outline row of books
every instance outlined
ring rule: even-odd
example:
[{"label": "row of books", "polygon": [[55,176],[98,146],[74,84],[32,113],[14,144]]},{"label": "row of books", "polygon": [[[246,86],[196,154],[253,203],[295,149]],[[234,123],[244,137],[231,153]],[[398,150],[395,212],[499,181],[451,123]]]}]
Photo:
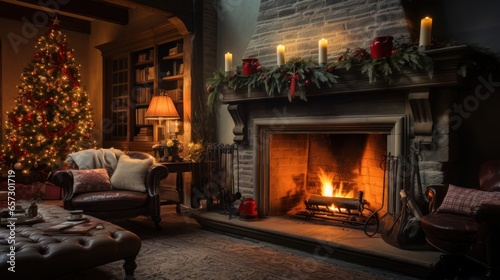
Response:
[{"label": "row of books", "polygon": [[155,67],[153,66],[149,66],[151,67],[139,68],[141,69],[136,69],[136,82],[146,82],[154,80],[155,71]]},{"label": "row of books", "polygon": [[136,100],[137,104],[149,104],[151,100],[153,93],[153,89],[149,87],[141,87],[135,89],[136,96]]},{"label": "row of books", "polygon": [[149,126],[147,127],[140,127],[140,129],[138,133],[134,136],[134,141],[153,141],[153,127],[149,127]]},{"label": "row of books", "polygon": [[138,62],[143,62],[147,61],[154,60],[154,50],[150,50],[149,52],[146,52],[138,54]]},{"label": "row of books", "polygon": [[145,125],[154,124],[154,120],[149,120],[145,119],[145,114],[147,110],[147,108],[139,108],[137,109],[136,110],[136,125]]}]

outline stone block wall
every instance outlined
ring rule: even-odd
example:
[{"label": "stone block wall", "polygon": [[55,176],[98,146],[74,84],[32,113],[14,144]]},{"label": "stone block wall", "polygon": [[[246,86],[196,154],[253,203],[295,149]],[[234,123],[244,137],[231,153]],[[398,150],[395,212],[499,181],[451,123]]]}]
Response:
[{"label": "stone block wall", "polygon": [[286,59],[296,57],[313,59],[317,62],[318,54],[318,41],[322,38],[328,39],[328,58],[330,63],[348,48],[362,47],[367,48],[376,36],[392,35],[396,39],[402,36],[410,37],[403,9],[399,0],[387,0],[381,1],[367,0],[262,0],[255,32],[245,52],[245,57],[258,57],[264,67],[271,67],[276,65],[276,46],[280,44],[285,45]]}]

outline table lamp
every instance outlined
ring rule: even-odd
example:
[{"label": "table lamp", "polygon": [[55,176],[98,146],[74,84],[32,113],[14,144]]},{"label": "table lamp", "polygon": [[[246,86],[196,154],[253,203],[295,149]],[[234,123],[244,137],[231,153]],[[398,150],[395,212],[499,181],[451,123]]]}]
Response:
[{"label": "table lamp", "polygon": [[[163,119],[167,121],[167,128],[163,131],[170,135],[170,121],[180,119],[180,117],[171,98],[166,95],[153,96],[153,97],[145,114],[145,119],[154,119],[159,120],[160,127]],[[163,140],[167,140],[167,136],[165,135]]]}]

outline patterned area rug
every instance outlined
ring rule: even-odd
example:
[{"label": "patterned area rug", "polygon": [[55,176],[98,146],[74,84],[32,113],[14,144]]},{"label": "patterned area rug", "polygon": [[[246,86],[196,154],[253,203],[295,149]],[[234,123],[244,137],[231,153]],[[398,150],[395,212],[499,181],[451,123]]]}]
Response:
[{"label": "patterned area rug", "polygon": [[[140,217],[128,220],[114,221],[117,225],[136,233],[142,240],[142,248],[137,260],[136,279],[255,279],[370,279],[415,279],[390,272],[349,263],[255,240],[222,234],[205,230],[191,218],[184,215],[176,214],[174,206],[162,206],[162,231],[156,231],[151,220],[146,217]],[[70,275],[60,279],[124,279],[123,262],[119,261]]]}]

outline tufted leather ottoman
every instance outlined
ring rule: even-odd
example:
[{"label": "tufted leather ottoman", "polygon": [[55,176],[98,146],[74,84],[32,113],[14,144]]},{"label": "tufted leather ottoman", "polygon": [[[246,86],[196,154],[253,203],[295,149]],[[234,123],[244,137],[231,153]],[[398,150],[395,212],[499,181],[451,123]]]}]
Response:
[{"label": "tufted leather ottoman", "polygon": [[[43,216],[44,222],[28,225],[16,225],[14,235],[8,227],[0,226],[0,279],[52,279],[66,274],[124,259],[125,279],[133,279],[136,264],[135,260],[140,250],[141,241],[137,235],[114,224],[91,217],[91,221],[100,221],[104,228],[91,230],[87,235],[48,235],[43,230],[51,225],[63,222],[69,216],[69,212],[60,207],[40,204],[39,211]],[[10,247],[12,240],[12,233],[15,238],[15,273],[8,270],[11,265],[9,261],[12,255]]]}]

